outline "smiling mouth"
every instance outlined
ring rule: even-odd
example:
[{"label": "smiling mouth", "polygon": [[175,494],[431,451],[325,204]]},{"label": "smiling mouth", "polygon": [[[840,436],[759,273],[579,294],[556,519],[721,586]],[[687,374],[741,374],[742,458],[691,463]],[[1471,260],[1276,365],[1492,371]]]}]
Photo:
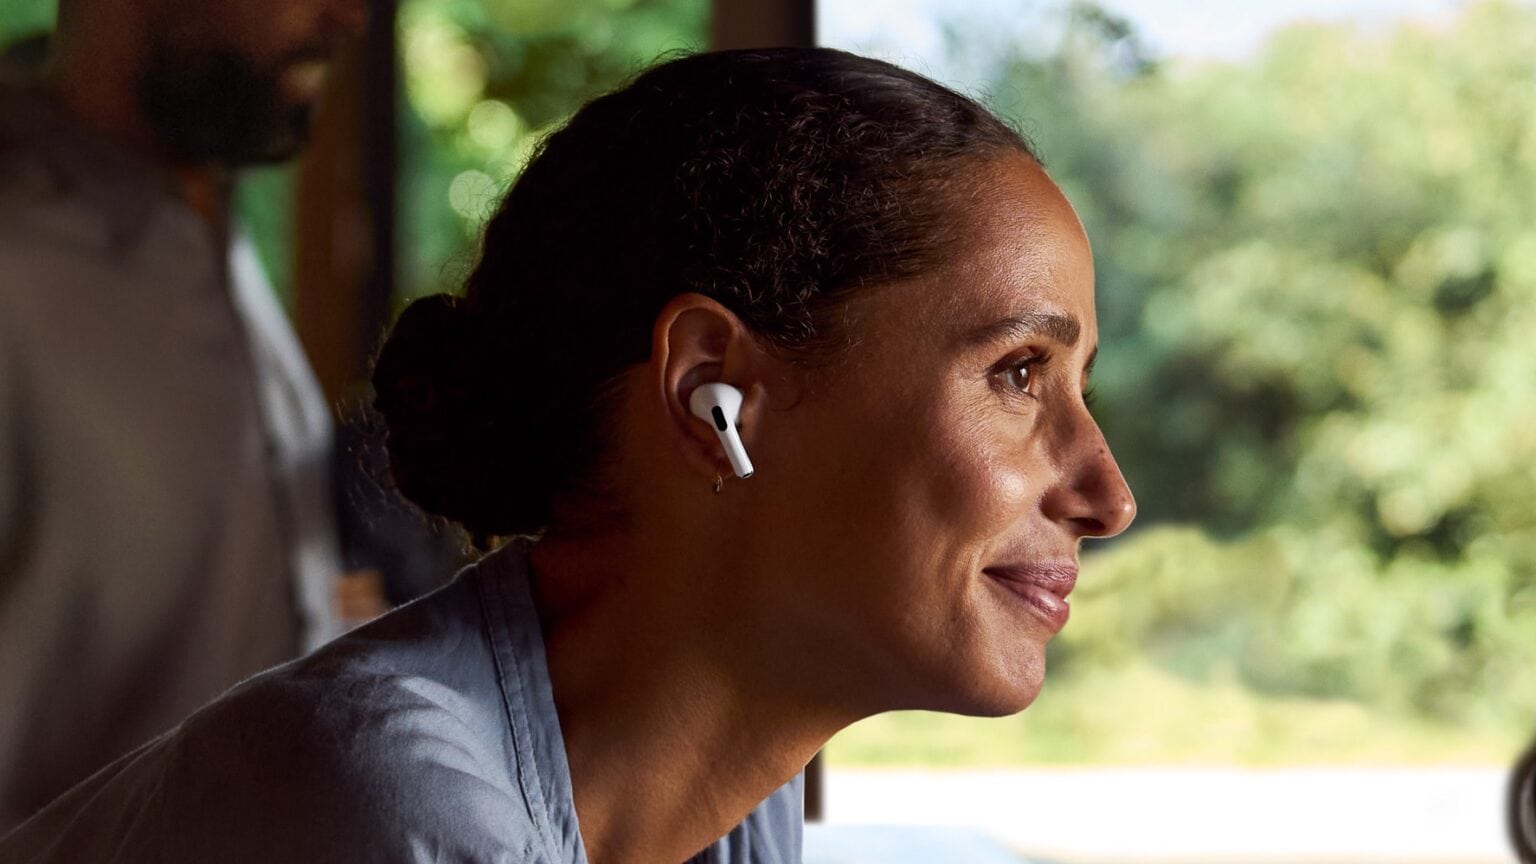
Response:
[{"label": "smiling mouth", "polygon": [[1074,564],[1050,565],[1001,566],[985,568],[983,573],[1008,589],[1025,601],[1027,608],[1056,633],[1064,627],[1070,615],[1070,604],[1067,598],[1076,583],[1077,569]]}]

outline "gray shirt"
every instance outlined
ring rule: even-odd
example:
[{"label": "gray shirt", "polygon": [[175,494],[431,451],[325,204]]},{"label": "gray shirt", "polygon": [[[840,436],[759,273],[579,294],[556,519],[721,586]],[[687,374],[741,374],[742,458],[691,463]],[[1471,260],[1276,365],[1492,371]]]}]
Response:
[{"label": "gray shirt", "polygon": [[326,606],[329,581],[340,572],[329,480],[330,423],[327,408],[246,246],[229,246],[172,192],[161,172],[77,128],[34,93],[0,88],[0,833],[103,765],[159,733],[239,680],[300,653],[308,632],[317,640],[335,635]]},{"label": "gray shirt", "polygon": [[[0,842],[0,864],[87,864],[91,862],[345,862],[500,862],[504,864],[582,864],[586,862],[526,564],[526,547],[515,543],[462,572],[452,584],[365,626],[307,657],[253,678],[187,720],[183,725],[97,774]],[[799,864],[802,827],[801,785],[798,777],[769,797],[728,835],[690,860],[698,864]]]}]

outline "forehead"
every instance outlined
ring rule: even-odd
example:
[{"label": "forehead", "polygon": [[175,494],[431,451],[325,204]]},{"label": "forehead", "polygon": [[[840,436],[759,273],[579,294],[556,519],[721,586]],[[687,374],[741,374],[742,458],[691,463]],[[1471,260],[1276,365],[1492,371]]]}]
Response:
[{"label": "forehead", "polygon": [[1075,212],[1054,183],[1034,161],[1019,155],[992,165],[970,182],[973,190],[957,207],[957,218],[962,227],[961,240],[936,275],[947,278],[943,289],[928,293],[935,310],[952,317],[964,318],[1000,312],[1051,311],[1066,313],[1085,321],[1091,314],[1093,302],[1093,266],[1090,245]]},{"label": "forehead", "polygon": [[907,323],[937,341],[991,323],[1000,317],[1034,313],[1052,313],[1073,317],[1081,324],[1085,343],[1091,348],[1096,338],[1093,310],[1093,262],[1089,242],[1072,207],[1043,170],[1029,157],[1013,155],[986,164],[952,188],[953,199],[949,204],[955,241],[936,267],[919,278],[871,292],[864,321],[876,329]]}]

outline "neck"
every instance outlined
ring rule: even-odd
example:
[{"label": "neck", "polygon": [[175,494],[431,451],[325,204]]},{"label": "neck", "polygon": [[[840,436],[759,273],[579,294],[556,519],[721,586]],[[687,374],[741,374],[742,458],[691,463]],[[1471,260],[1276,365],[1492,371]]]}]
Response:
[{"label": "neck", "polygon": [[659,549],[649,542],[643,552],[625,537],[575,538],[550,535],[533,546],[532,557],[553,688],[572,777],[573,791],[586,852],[595,864],[684,860],[729,831],[769,794],[795,776],[830,736],[852,719],[832,716],[772,671],[778,665],[751,638],[740,617],[723,613],[730,606],[711,597],[730,577],[731,569],[699,560],[690,541]]},{"label": "neck", "polygon": [[174,191],[212,226],[220,228],[226,216],[230,174],[225,167],[214,164],[187,164],[173,159],[159,143],[151,125],[138,107],[137,81],[142,58],[130,47],[143,41],[123,36],[109,40],[88,38],[88,34],[60,34],[43,78],[43,87],[55,104],[75,122],[98,137],[145,160],[162,171]]}]

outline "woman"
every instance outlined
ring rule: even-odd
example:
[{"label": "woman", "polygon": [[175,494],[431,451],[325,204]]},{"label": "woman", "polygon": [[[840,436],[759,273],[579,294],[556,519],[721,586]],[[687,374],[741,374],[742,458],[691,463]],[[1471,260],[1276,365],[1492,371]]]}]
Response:
[{"label": "woman", "polygon": [[[463,298],[429,297],[406,309],[376,364],[377,405],[389,423],[392,471],[403,494],[481,539],[515,537],[441,590],[298,661],[252,680],[63,798],[0,847],[2,860],[328,860],[565,862],[798,861],[800,768],[836,731],[865,716],[901,708],[1003,716],[1026,708],[1043,682],[1046,641],[1065,624],[1080,539],[1118,534],[1132,519],[1134,502],[1085,404],[1096,339],[1091,251],[1075,214],[1020,137],[974,103],[913,73],[836,51],[786,49],[697,55],[665,64],[582,109],[534,158],[490,223]],[[735,478],[715,426],[689,405],[700,386],[725,383],[740,393],[739,436],[757,471]]]}]

